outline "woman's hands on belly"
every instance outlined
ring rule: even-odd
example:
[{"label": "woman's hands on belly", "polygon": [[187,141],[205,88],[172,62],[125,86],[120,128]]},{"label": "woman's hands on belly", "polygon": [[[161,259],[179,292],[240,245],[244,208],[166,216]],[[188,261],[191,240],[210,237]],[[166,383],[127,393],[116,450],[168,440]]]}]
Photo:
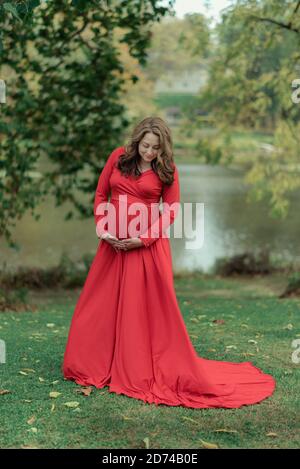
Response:
[{"label": "woman's hands on belly", "polygon": [[119,239],[116,237],[107,232],[100,237],[100,239],[105,241],[109,243],[115,250],[117,252],[120,250],[125,250],[125,251],[137,248],[143,246],[143,242],[139,238],[135,237],[131,238]]}]

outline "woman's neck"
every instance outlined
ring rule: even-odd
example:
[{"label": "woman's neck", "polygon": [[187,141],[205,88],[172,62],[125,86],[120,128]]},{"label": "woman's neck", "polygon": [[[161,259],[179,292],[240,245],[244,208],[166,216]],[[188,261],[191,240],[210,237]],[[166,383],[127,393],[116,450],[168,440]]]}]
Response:
[{"label": "woman's neck", "polygon": [[139,170],[142,172],[147,170],[152,168],[151,164],[147,165],[145,163],[141,163],[141,160],[138,164]]}]

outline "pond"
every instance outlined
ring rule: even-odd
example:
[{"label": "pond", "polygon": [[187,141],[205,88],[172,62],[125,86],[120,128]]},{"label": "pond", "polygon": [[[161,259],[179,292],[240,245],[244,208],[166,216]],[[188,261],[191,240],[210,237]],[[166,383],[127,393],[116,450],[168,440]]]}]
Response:
[{"label": "pond", "polygon": [[[204,165],[190,165],[178,164],[182,202],[202,203],[204,208],[204,241],[201,247],[194,249],[186,249],[186,239],[174,238],[172,227],[170,240],[172,248],[173,266],[175,272],[183,270],[190,271],[199,270],[209,272],[218,258],[248,251],[253,252],[258,249],[267,248],[277,258],[288,262],[300,260],[300,221],[299,214],[300,198],[298,193],[293,196],[289,214],[284,220],[271,218],[268,205],[266,201],[248,203],[246,199],[249,189],[243,181],[243,174],[241,170]],[[8,267],[14,269],[20,266],[34,266],[46,268],[57,265],[63,252],[67,254],[74,260],[79,260],[84,253],[96,253],[98,242],[95,231],[94,219],[64,221],[64,216],[71,206],[57,207],[49,200],[41,205],[39,211],[42,215],[39,221],[35,221],[30,214],[26,214],[16,227],[13,234],[15,239],[21,246],[20,252],[10,249],[2,239],[0,243],[0,263],[7,262]],[[196,225],[199,221],[192,219],[194,229]]]}]

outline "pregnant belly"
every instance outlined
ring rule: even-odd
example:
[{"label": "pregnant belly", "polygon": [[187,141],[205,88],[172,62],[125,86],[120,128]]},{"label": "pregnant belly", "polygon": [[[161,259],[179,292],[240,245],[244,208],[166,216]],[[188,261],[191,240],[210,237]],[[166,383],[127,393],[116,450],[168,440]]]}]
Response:
[{"label": "pregnant belly", "polygon": [[108,206],[106,219],[106,223],[103,228],[120,239],[136,237],[145,232],[159,217],[160,212],[159,209],[159,203],[146,204],[146,203],[140,200],[128,200],[125,202],[112,198]]}]

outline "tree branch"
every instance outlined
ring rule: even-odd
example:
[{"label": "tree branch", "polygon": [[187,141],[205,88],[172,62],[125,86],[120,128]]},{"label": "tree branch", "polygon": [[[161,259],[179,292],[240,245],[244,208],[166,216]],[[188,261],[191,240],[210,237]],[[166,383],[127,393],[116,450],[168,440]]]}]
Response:
[{"label": "tree branch", "polygon": [[[268,22],[272,24],[274,24],[280,27],[294,32],[298,34],[300,33],[300,29],[296,28],[292,26],[291,22],[288,24],[283,23],[279,21],[275,20],[271,18],[260,17],[253,15],[251,15],[251,18],[257,20],[257,21]],[[300,3],[299,1],[299,5],[300,7]]]},{"label": "tree branch", "polygon": [[[73,33],[66,39],[64,41],[61,45],[61,47],[65,44],[69,42],[75,37],[78,35],[81,38],[80,34],[83,32],[89,23],[89,21],[86,17],[84,20],[84,22],[81,28]],[[64,55],[59,61],[59,62],[54,65],[51,65],[46,68],[43,72],[43,74],[45,74],[49,72],[49,71],[57,68],[64,62],[65,58]]]}]

